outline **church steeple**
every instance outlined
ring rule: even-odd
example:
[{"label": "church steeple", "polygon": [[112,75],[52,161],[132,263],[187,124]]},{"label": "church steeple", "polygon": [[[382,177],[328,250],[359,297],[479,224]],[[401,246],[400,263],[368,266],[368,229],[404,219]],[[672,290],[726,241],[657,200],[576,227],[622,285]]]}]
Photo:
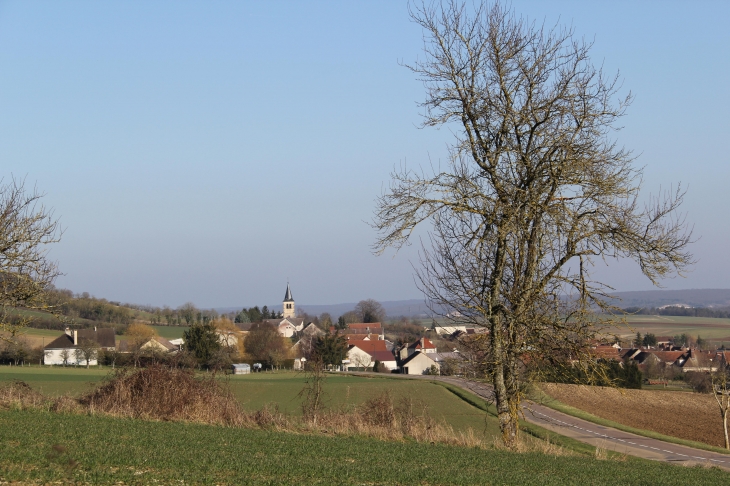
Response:
[{"label": "church steeple", "polygon": [[291,317],[295,317],[295,303],[290,289],[289,282],[287,285],[285,296],[283,303],[283,317],[286,318]]}]

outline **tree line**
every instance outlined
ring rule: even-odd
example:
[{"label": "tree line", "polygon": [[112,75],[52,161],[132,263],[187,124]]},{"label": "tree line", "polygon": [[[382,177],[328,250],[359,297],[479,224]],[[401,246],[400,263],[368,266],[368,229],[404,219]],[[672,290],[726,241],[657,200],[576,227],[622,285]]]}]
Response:
[{"label": "tree line", "polygon": [[726,307],[720,308],[692,307],[671,306],[658,308],[654,307],[627,307],[623,309],[624,313],[638,315],[660,315],[667,316],[690,317],[723,318],[730,318],[730,308]]}]

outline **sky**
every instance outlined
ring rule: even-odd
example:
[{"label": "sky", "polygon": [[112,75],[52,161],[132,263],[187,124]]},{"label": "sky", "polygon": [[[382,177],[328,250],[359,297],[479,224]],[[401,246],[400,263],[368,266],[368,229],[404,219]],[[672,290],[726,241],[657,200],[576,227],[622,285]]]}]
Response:
[{"label": "sky", "polygon": [[[63,238],[48,251],[63,273],[56,286],[117,301],[175,307],[190,301],[203,308],[278,304],[289,281],[297,304],[333,304],[371,298],[384,301],[422,298],[413,281],[413,265],[418,265],[417,245],[376,257],[370,249],[377,235],[370,226],[375,199],[388,184],[391,170],[403,162],[414,168],[445,160],[452,133],[446,129],[419,128],[424,87],[403,64],[422,58],[421,29],[410,21],[406,1],[295,1],[0,2],[0,177],[22,179],[44,193],[43,203],[54,210],[64,229]],[[515,1],[514,11],[540,23],[572,25],[577,36],[594,41],[592,60],[609,72],[619,71],[625,91],[636,95],[616,139],[638,155],[637,164],[644,167],[644,190],[647,195],[681,184],[688,189],[683,210],[698,240],[691,247],[698,261],[688,275],[663,282],[668,289],[730,287],[730,258],[725,257],[730,232],[726,216],[730,203],[730,156],[727,149],[730,65],[730,2]],[[622,291],[653,288],[631,262],[598,263],[595,276]]]}]

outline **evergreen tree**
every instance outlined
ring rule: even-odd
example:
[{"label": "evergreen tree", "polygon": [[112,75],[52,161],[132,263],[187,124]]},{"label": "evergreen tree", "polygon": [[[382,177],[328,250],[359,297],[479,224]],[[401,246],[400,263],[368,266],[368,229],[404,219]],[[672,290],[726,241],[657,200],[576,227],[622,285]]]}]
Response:
[{"label": "evergreen tree", "polygon": [[210,322],[203,324],[193,324],[183,335],[186,349],[194,355],[199,364],[205,364],[209,362],[220,348],[220,343],[214,327]]},{"label": "evergreen tree", "polygon": [[643,338],[640,332],[637,331],[636,337],[634,343],[634,344],[637,348],[642,346],[643,344]]},{"label": "evergreen tree", "polygon": [[321,359],[324,365],[340,365],[347,355],[347,341],[345,336],[338,333],[332,334],[328,332],[326,334],[318,338],[314,346],[313,359]]}]

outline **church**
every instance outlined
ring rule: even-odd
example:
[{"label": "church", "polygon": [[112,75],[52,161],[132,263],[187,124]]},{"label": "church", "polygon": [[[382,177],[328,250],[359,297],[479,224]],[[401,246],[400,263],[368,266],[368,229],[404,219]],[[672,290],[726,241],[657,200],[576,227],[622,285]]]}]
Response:
[{"label": "church", "polygon": [[281,335],[285,337],[291,337],[303,330],[305,326],[304,319],[296,317],[296,311],[295,304],[289,284],[287,284],[286,291],[282,305],[282,314],[283,318],[279,319],[268,319],[264,321],[271,324],[276,327]]}]

